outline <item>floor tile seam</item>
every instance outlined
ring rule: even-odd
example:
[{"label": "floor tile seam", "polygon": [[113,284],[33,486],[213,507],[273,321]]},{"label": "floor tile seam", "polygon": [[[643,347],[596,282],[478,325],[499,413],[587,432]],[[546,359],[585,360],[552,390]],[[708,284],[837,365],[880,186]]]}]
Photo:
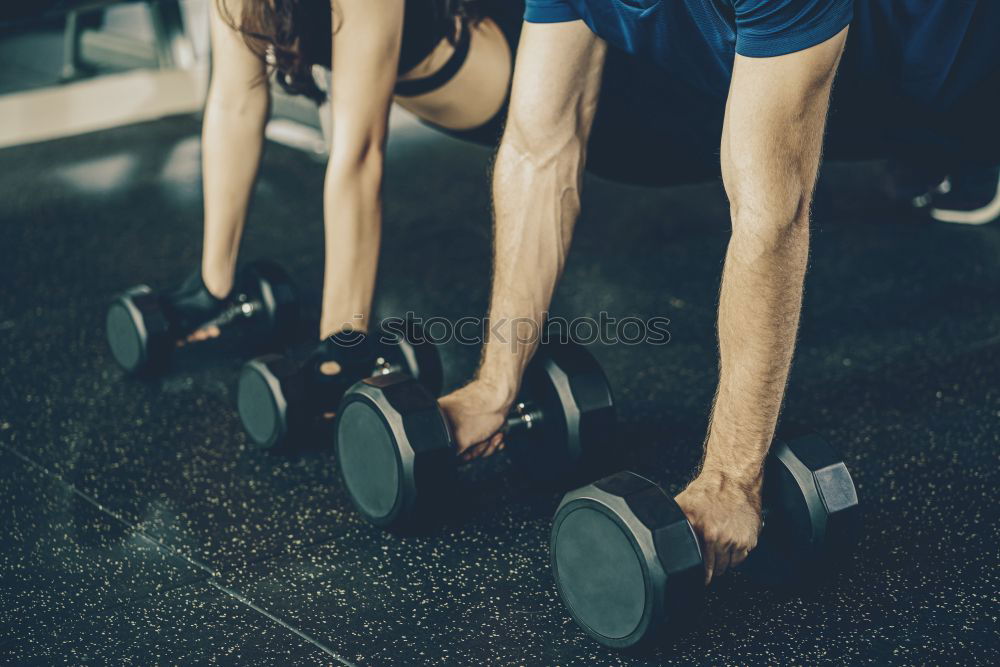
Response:
[{"label": "floor tile seam", "polygon": [[304,631],[283,620],[278,616],[269,612],[242,595],[236,590],[223,585],[214,577],[207,580],[207,583],[232,599],[261,615],[278,625],[293,633],[309,644],[333,658],[337,663],[346,667],[358,667],[342,656],[333,649]]},{"label": "floor tile seam", "polygon": [[68,488],[72,493],[92,506],[104,515],[127,528],[136,535],[160,550],[187,563],[211,577],[216,575],[217,571],[206,564],[182,553],[165,543],[153,537],[123,517],[104,505],[94,497],[83,491],[76,485],[67,481],[59,474],[50,470],[19,451],[7,445],[0,444],[0,448],[18,458]]},{"label": "floor tile seam", "polygon": [[[149,594],[161,594],[188,586],[199,584],[207,584],[238,603],[250,609],[298,636],[306,642],[330,656],[339,664],[351,667],[356,667],[332,649],[313,637],[252,602],[235,590],[222,584],[219,579],[222,573],[201,562],[182,553],[147,534],[103,505],[96,499],[65,480],[61,476],[9,446],[0,444],[0,448],[66,486],[76,495],[105,515],[127,527],[138,536],[158,549],[187,563],[207,574],[206,578],[166,587]],[[284,553],[256,561],[257,564],[288,555]],[[307,550],[332,541],[337,538],[332,538],[322,543],[310,545]],[[104,611],[109,606],[103,606],[100,611]]]}]

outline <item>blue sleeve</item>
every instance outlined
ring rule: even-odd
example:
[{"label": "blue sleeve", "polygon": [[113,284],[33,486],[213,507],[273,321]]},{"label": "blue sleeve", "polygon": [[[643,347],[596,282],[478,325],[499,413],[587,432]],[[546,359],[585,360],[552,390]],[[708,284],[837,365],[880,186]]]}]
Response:
[{"label": "blue sleeve", "polygon": [[767,57],[783,55],[806,49],[821,43],[839,33],[853,19],[853,0],[737,0],[735,4],[736,16],[736,53],[748,57]]},{"label": "blue sleeve", "polygon": [[569,0],[526,0],[524,20],[533,23],[554,23],[574,21],[581,18]]}]

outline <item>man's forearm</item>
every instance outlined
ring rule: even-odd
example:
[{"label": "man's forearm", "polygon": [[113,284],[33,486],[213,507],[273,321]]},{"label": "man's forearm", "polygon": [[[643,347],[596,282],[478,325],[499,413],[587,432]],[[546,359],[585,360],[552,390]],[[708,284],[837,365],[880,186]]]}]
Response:
[{"label": "man's forearm", "polygon": [[217,93],[210,94],[205,110],[202,133],[204,209],[204,250],[202,268],[204,279],[210,290],[220,295],[229,290],[243,227],[262,152],[264,127],[267,119],[269,99],[264,87],[225,100]]},{"label": "man's forearm", "polygon": [[720,379],[705,453],[704,472],[717,474],[748,486],[754,486],[759,482],[763,464],[771,442],[783,397],[793,353],[801,306],[803,282],[808,254],[809,230],[805,215],[789,224],[781,224],[782,232],[768,242],[742,233],[734,234],[727,253],[720,297],[718,328],[720,355]]},{"label": "man's forearm", "polygon": [[819,164],[830,92],[846,31],[839,36],[803,52],[771,59],[737,58],[723,131],[721,157],[723,178],[731,205],[733,232],[727,254],[720,297],[718,328],[720,355],[720,378],[701,472],[737,482],[747,490],[759,490],[764,460],[771,445],[789,373],[798,326],[809,243],[809,209]]},{"label": "man's forearm", "polygon": [[494,171],[494,269],[489,317],[489,330],[478,379],[496,388],[498,399],[509,405],[516,394],[523,371],[534,352],[556,284],[562,272],[580,205],[579,192],[583,155],[580,139],[574,135],[545,151],[527,148],[527,142],[507,139],[498,153]]}]

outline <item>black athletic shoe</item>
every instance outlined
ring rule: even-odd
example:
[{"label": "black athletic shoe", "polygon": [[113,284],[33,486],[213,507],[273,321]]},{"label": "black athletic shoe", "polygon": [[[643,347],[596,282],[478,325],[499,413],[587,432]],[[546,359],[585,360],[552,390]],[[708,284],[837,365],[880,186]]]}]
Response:
[{"label": "black athletic shoe", "polygon": [[933,195],[930,203],[929,214],[933,219],[941,222],[974,225],[986,224],[1000,219],[1000,166],[992,167],[965,168],[952,173],[941,185],[938,193]]}]

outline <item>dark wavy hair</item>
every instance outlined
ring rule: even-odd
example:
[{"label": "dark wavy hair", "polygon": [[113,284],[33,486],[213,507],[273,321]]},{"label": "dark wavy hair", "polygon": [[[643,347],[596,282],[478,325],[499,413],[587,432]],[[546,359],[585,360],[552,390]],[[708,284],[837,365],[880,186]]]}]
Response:
[{"label": "dark wavy hair", "polygon": [[[289,93],[304,95],[320,103],[326,96],[318,87],[312,75],[312,66],[316,64],[329,64],[332,47],[332,38],[338,27],[336,17],[338,0],[244,0],[241,15],[236,17],[228,7],[225,0],[215,0],[221,16],[231,27],[240,32],[249,48],[269,64],[268,73],[276,73],[279,84]],[[434,14],[434,20],[442,21],[445,35],[454,40],[452,27],[455,16],[475,21],[483,16],[482,4],[487,0],[424,0]]]}]

